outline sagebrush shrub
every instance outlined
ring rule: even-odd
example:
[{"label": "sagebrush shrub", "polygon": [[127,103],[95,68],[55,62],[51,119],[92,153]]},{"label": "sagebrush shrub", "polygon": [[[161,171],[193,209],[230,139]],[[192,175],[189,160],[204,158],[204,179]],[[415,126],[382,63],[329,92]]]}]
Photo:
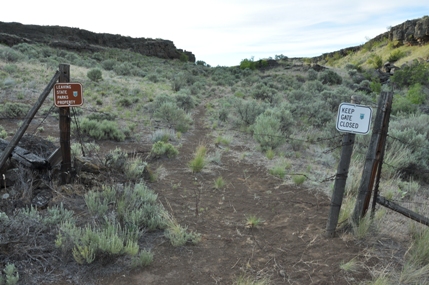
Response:
[{"label": "sagebrush shrub", "polygon": [[321,72],[318,77],[319,81],[320,81],[324,84],[334,85],[338,85],[342,83],[342,77],[335,72],[331,70],[326,70],[322,72]]},{"label": "sagebrush shrub", "polygon": [[92,69],[87,72],[87,77],[92,81],[97,82],[101,80],[102,80],[102,71],[99,69]]},{"label": "sagebrush shrub", "polygon": [[176,104],[179,108],[181,108],[187,112],[188,112],[195,107],[195,101],[194,97],[184,90],[180,90],[175,96]]},{"label": "sagebrush shrub", "polygon": [[254,133],[253,136],[256,141],[260,144],[262,150],[274,149],[284,143],[285,137],[281,130],[281,126],[280,121],[278,118],[271,114],[264,114],[259,115],[256,119],[255,123],[252,128]]},{"label": "sagebrush shrub", "polygon": [[258,102],[255,100],[248,100],[236,99],[233,103],[234,108],[240,119],[240,123],[249,126],[253,124],[258,116],[262,113],[264,112],[267,107],[266,104]]},{"label": "sagebrush shrub", "polygon": [[[103,120],[101,121],[91,120],[87,118],[80,119],[80,130],[82,134],[99,140],[104,139],[110,139],[118,141],[122,141],[125,139],[125,135],[117,123],[113,121]],[[72,129],[76,132],[76,127],[73,125]]]},{"label": "sagebrush shrub", "polygon": [[115,66],[117,63],[117,61],[112,59],[108,59],[104,61],[101,64],[101,65],[104,69],[109,71],[113,70]]},{"label": "sagebrush shrub", "polygon": [[164,123],[178,131],[182,132],[186,132],[189,128],[192,122],[191,117],[184,110],[180,108],[174,103],[170,102],[167,102],[160,105],[155,111],[155,117],[159,118]]},{"label": "sagebrush shrub", "polygon": [[0,108],[0,113],[5,117],[10,118],[14,118],[25,117],[29,111],[31,107],[30,105],[22,103],[19,103],[7,102],[1,107]]},{"label": "sagebrush shrub", "polygon": [[153,144],[150,154],[153,157],[159,157],[166,156],[170,158],[175,156],[179,153],[177,149],[171,144],[163,141],[158,141]]}]

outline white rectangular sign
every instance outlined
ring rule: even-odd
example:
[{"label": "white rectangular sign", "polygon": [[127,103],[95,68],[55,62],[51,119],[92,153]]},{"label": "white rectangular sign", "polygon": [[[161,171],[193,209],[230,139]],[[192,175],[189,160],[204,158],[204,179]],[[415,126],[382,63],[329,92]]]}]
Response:
[{"label": "white rectangular sign", "polygon": [[369,133],[372,114],[372,110],[370,106],[365,106],[348,103],[341,103],[338,110],[338,114],[337,118],[336,129],[341,132],[345,132],[361,134],[367,134]]}]

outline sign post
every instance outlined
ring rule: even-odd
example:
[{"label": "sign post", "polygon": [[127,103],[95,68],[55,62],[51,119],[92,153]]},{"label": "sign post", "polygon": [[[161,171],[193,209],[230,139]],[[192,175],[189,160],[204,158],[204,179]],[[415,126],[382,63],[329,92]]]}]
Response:
[{"label": "sign post", "polygon": [[334,237],[341,207],[350,163],[355,139],[355,134],[365,134],[369,133],[372,111],[370,107],[353,104],[359,99],[352,96],[351,103],[343,103],[339,105],[336,127],[338,131],[345,132],[342,142],[342,147],[340,161],[337,168],[337,173],[335,179],[334,190],[332,194],[330,209],[326,230],[328,237]]},{"label": "sign post", "polygon": [[62,160],[60,172],[61,180],[61,184],[65,184],[70,183],[71,177],[71,158],[70,135],[70,123],[71,119],[70,114],[70,107],[83,106],[82,87],[81,83],[70,83],[70,65],[60,64],[59,69],[60,74],[59,79],[59,83],[55,84],[53,90],[55,106],[59,107],[59,114],[60,120],[59,124],[60,130],[60,141]]}]

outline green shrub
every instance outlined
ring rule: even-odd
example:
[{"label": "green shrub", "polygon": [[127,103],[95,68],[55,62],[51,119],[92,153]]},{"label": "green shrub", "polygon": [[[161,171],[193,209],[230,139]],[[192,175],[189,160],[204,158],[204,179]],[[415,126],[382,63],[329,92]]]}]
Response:
[{"label": "green shrub", "polygon": [[[85,196],[85,202],[93,216],[94,221],[82,227],[80,227],[70,221],[64,222],[60,225],[60,229],[55,242],[56,247],[61,248],[63,252],[72,254],[76,262],[83,264],[87,264],[91,263],[95,260],[105,258],[110,259],[117,256],[125,255],[133,257],[137,256],[139,249],[138,241],[141,237],[143,232],[142,229],[150,230],[159,229],[164,229],[167,225],[163,208],[157,204],[157,195],[147,188],[144,183],[138,183],[133,186],[129,185],[124,186],[120,185],[116,187],[110,186],[103,186],[101,191],[89,191]],[[139,256],[140,262],[134,261],[141,265],[145,265],[141,262],[148,259]]]},{"label": "green shrub", "polygon": [[192,122],[191,118],[184,110],[180,108],[174,103],[166,102],[159,106],[156,110],[154,116],[158,118],[164,123],[178,131],[182,132],[186,132],[189,128]]},{"label": "green shrub", "polygon": [[284,166],[282,165],[276,165],[270,169],[269,172],[271,175],[281,178],[279,179],[283,179],[284,178],[286,174],[286,170]]},{"label": "green shrub", "polygon": [[383,63],[382,58],[382,57],[376,54],[371,54],[371,55],[367,62],[368,62],[368,64],[372,65],[373,68],[377,69],[381,68]]},{"label": "green shrub", "polygon": [[338,85],[342,83],[342,77],[335,72],[331,70],[327,70],[323,71],[319,74],[318,79],[320,81],[324,84],[334,85]]},{"label": "green shrub", "polygon": [[310,80],[308,81],[317,80],[318,76],[318,72],[317,71],[313,69],[309,69],[307,73],[307,79]]},{"label": "green shrub", "polygon": [[0,51],[0,58],[8,62],[16,62],[22,58],[23,57],[22,53],[11,48],[8,47]]},{"label": "green shrub", "polygon": [[261,148],[265,151],[270,148],[273,149],[279,146],[284,143],[285,139],[284,135],[281,131],[281,126],[280,122],[278,118],[271,114],[264,114],[259,115],[256,119],[255,123],[252,128],[254,133],[253,136],[256,141],[260,144]]},{"label": "green shrub", "polygon": [[159,157],[166,156],[170,158],[174,157],[179,153],[177,149],[172,145],[163,141],[158,141],[153,144],[150,154],[153,157]]},{"label": "green shrub", "polygon": [[132,268],[147,266],[151,264],[153,260],[153,253],[147,250],[144,250],[140,252],[140,254],[133,257],[131,263]]},{"label": "green shrub", "polygon": [[419,83],[424,86],[429,86],[429,63],[421,63],[415,62],[414,64],[405,66],[394,73],[391,80],[395,83],[401,87],[406,87],[411,86],[417,83]]},{"label": "green shrub", "polygon": [[406,56],[406,53],[403,51],[399,49],[397,49],[392,52],[391,53],[388,58],[387,61],[393,63],[391,62],[395,62],[402,58]]},{"label": "green shrub", "polygon": [[29,111],[31,107],[30,105],[22,103],[17,103],[7,102],[1,107],[0,108],[0,113],[5,117],[10,118],[14,118],[25,117]]},{"label": "green shrub", "polygon": [[146,169],[147,163],[142,160],[142,158],[136,156],[131,159],[128,159],[127,163],[126,163],[124,172],[126,177],[131,180],[136,180],[141,179],[144,171]]},{"label": "green shrub", "polygon": [[193,96],[183,90],[181,90],[175,95],[176,105],[180,108],[188,112],[195,107],[195,100]]},{"label": "green shrub", "polygon": [[306,179],[306,176],[302,175],[294,175],[292,178],[292,179],[295,184],[296,185],[298,186],[304,183]]},{"label": "green shrub", "polygon": [[381,91],[382,86],[379,80],[374,79],[370,84],[370,87],[372,91],[373,92],[377,94],[379,94]]},{"label": "green shrub", "polygon": [[417,110],[417,106],[411,102],[408,98],[399,94],[395,94],[392,106],[392,115],[396,115],[400,113],[409,114],[413,113]]},{"label": "green shrub", "polygon": [[420,83],[416,83],[410,87],[408,91],[406,97],[411,103],[420,105],[424,103],[426,99],[426,95],[424,92],[422,85]]},{"label": "green shrub", "polygon": [[101,64],[101,65],[104,69],[109,71],[113,70],[115,66],[117,63],[117,61],[112,59],[108,59],[104,61]]},{"label": "green shrub", "polygon": [[252,97],[258,100],[260,100],[270,104],[273,105],[279,102],[281,98],[278,94],[277,90],[273,88],[271,88],[262,83],[256,85],[253,89],[252,93]]},{"label": "green shrub", "polygon": [[183,52],[180,56],[180,61],[183,62],[188,62],[189,61],[189,57],[184,53]]},{"label": "green shrub", "polygon": [[149,80],[154,83],[160,82],[159,81],[159,79],[157,74],[152,73],[147,76],[148,80]]},{"label": "green shrub", "polygon": [[389,135],[396,140],[389,142],[386,152],[396,152],[400,151],[394,146],[404,146],[412,153],[404,158],[406,159],[401,162],[402,166],[397,169],[405,174],[411,175],[417,178],[426,178],[425,174],[429,169],[429,124],[427,123],[429,120],[429,115],[423,114],[418,115],[411,115],[407,118],[402,118],[399,120],[391,120],[389,127]]},{"label": "green shrub", "polygon": [[0,125],[0,138],[4,139],[8,136],[7,132],[4,128],[4,127]]},{"label": "green shrub", "polygon": [[87,72],[87,77],[92,81],[97,82],[101,80],[102,80],[102,71],[99,69],[92,69]]},{"label": "green shrub", "polygon": [[253,57],[250,59],[243,59],[240,63],[240,69],[246,69],[255,70],[256,68],[256,63],[254,61]]},{"label": "green shrub", "polygon": [[263,103],[258,102],[255,100],[248,100],[236,99],[233,103],[234,108],[240,119],[240,123],[249,126],[253,124],[258,116],[265,111],[265,110],[267,106]]},{"label": "green shrub", "polygon": [[[101,121],[91,120],[87,118],[84,118],[79,121],[80,126],[80,130],[82,135],[86,135],[99,140],[104,139],[110,139],[118,141],[122,141],[125,140],[125,135],[116,122],[112,121],[104,120]],[[76,127],[73,125],[72,129],[76,132]]]},{"label": "green shrub", "polygon": [[204,145],[200,145],[199,147],[198,145],[194,158],[189,162],[189,166],[194,173],[202,171],[202,170],[205,166],[207,164],[206,157],[206,148]]}]

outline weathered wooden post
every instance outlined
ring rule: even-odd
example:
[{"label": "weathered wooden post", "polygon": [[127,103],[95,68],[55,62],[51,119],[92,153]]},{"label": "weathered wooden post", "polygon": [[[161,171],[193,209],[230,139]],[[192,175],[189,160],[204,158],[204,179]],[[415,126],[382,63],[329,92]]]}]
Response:
[{"label": "weathered wooden post", "polygon": [[[340,161],[337,168],[337,172],[335,178],[334,190],[332,194],[330,212],[328,218],[327,226],[326,231],[328,237],[334,237],[337,224],[344,194],[346,182],[348,176],[348,172],[354,145],[355,135],[354,133],[347,133],[343,135],[342,146]],[[352,104],[359,103],[353,95],[351,101]]]},{"label": "weathered wooden post", "polygon": [[331,206],[326,230],[328,237],[334,237],[340,211],[346,183],[347,176],[352,154],[355,134],[365,134],[369,133],[372,114],[372,109],[367,106],[356,105],[360,100],[352,95],[351,103],[342,103],[339,107],[336,126],[337,130],[346,133],[343,138],[342,149],[341,156],[337,171],[333,194],[331,200]]},{"label": "weathered wooden post", "polygon": [[355,138],[355,134],[351,133],[348,133],[343,136],[342,145],[341,155],[336,174],[335,179],[334,189],[332,195],[326,231],[328,237],[334,237],[337,224],[342,203],[349,167],[351,160]]},{"label": "weathered wooden post", "polygon": [[[70,183],[71,175],[71,158],[70,135],[70,120],[71,122],[70,113],[70,107],[59,107],[59,114],[60,142],[62,158],[61,168],[60,170],[61,184],[65,184]],[[70,65],[60,64],[59,67],[60,74],[59,83],[66,83],[70,82]]]},{"label": "weathered wooden post", "polygon": [[363,218],[368,209],[375,178],[376,176],[378,163],[380,162],[382,152],[384,147],[385,141],[382,136],[383,126],[386,123],[385,118],[387,111],[390,107],[393,96],[391,92],[382,92],[380,98],[377,111],[372,135],[365,162],[357,199],[352,218],[352,222],[356,224]]}]

